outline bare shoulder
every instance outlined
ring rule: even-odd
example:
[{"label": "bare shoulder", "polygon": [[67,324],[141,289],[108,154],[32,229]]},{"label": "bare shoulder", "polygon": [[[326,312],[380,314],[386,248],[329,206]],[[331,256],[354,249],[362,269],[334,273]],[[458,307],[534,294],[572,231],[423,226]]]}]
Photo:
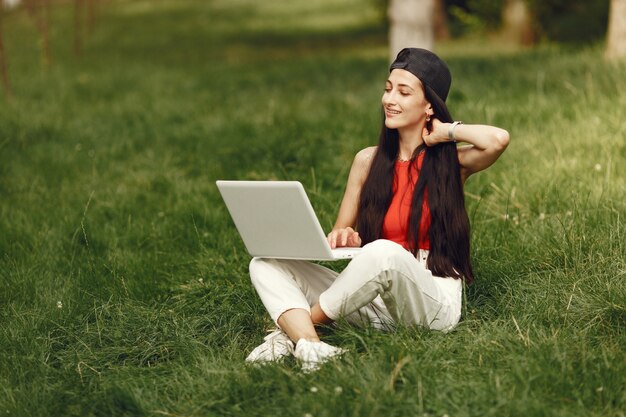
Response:
[{"label": "bare shoulder", "polygon": [[354,160],[354,165],[360,169],[369,170],[369,166],[370,166],[376,151],[377,147],[376,146],[372,146],[363,149],[356,154]]},{"label": "bare shoulder", "polygon": [[361,150],[355,155],[350,174],[351,179],[355,181],[359,184],[362,184],[365,180],[367,176],[377,148],[376,146],[372,146]]}]

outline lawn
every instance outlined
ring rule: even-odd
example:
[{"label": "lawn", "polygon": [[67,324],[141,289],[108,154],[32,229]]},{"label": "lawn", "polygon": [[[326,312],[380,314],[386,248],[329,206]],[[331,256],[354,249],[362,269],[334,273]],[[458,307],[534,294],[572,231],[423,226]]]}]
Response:
[{"label": "lawn", "polygon": [[511,145],[494,167],[469,179],[464,190],[472,227],[472,254],[477,280],[467,291],[462,323],[448,334],[403,327],[389,334],[342,324],[325,332],[324,340],[351,350],[345,357],[312,374],[303,374],[295,361],[260,368],[245,366],[244,359],[271,324],[247,277],[249,257],[215,187],[215,179],[294,179],[303,182],[325,230],[331,229],[354,153],[375,143],[382,118],[379,106],[387,64],[386,38],[379,1],[332,0],[282,2],[243,0],[112,0],[103,4],[80,57],[72,54],[72,2],[53,8],[51,39],[54,63],[48,71],[41,66],[35,27],[23,10],[10,12],[3,23],[14,99],[0,99],[0,416],[461,416],[625,416],[626,398],[626,65],[603,62],[601,44],[571,48],[548,45],[524,51],[479,38],[440,44],[437,50],[453,70],[453,87],[447,103],[454,117],[465,122],[494,124],[510,131]]}]

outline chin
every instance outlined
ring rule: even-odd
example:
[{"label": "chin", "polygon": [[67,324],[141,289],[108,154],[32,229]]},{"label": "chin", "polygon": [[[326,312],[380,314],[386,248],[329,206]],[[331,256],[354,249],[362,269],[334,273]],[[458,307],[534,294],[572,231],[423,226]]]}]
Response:
[{"label": "chin", "polygon": [[396,129],[398,128],[398,124],[394,122],[395,121],[389,119],[385,119],[385,126],[390,129]]}]

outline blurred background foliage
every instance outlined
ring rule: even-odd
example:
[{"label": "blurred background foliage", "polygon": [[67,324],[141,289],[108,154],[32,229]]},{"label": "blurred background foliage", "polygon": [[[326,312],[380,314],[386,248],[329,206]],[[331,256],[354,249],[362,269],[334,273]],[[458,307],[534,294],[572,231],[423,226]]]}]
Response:
[{"label": "blurred background foliage", "polygon": [[[539,41],[548,41],[564,43],[588,43],[600,40],[606,35],[609,10],[609,0],[524,0],[530,12],[535,39]],[[450,33],[454,37],[460,37],[470,35],[482,35],[486,33],[497,33],[503,26],[502,16],[508,0],[443,0]],[[381,13],[381,19],[386,20],[386,11],[390,0],[375,0]]]},{"label": "blurred background foliage", "polygon": [[[546,43],[559,43],[574,46],[581,46],[603,41],[607,32],[610,0],[434,0],[435,7],[434,20],[435,39],[439,40],[489,36],[509,43],[530,46]],[[107,8],[111,0],[0,0],[0,47],[0,72],[5,92],[11,96],[10,75],[7,66],[12,54],[19,53],[4,46],[2,22],[15,14],[29,15],[33,32],[38,34],[37,45],[42,66],[49,69],[54,59],[53,37],[64,31],[65,45],[72,47],[76,56],[80,56],[85,42],[93,32],[101,10]],[[381,35],[390,27],[388,11],[391,0],[367,0],[366,5],[361,2],[349,3],[342,11],[332,2],[323,1],[314,2],[301,11],[305,16],[311,7],[329,12],[312,24],[322,27],[339,26],[356,22],[366,9],[369,14],[368,19]],[[303,30],[302,19],[285,19],[285,7],[281,2],[263,1],[254,4],[253,8],[244,2],[239,5],[243,14],[263,12],[265,16],[261,26],[274,27],[279,21],[286,28],[290,27],[295,31]],[[74,16],[72,27],[59,28],[56,21],[55,6],[72,7]],[[162,0],[153,0],[148,7],[161,7],[167,3]],[[227,20],[215,23],[220,26],[237,27]],[[145,2],[126,0],[130,4],[135,4],[140,8],[146,7]]]},{"label": "blurred background foliage", "polygon": [[[562,42],[587,42],[599,40],[606,34],[609,10],[609,0],[528,0],[532,11],[535,17],[536,30],[546,39]],[[483,2],[489,3],[489,0],[473,0],[478,3]]]}]

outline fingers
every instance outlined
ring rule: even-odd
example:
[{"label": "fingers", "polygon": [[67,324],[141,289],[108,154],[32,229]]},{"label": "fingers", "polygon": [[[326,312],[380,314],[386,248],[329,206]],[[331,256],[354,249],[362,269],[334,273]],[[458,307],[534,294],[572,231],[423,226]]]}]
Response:
[{"label": "fingers", "polygon": [[330,232],[327,238],[331,249],[342,246],[345,246],[345,230],[347,229],[337,229]]},{"label": "fingers", "polygon": [[430,132],[425,128],[424,128],[422,133],[422,137],[424,142],[427,146],[430,146],[431,144],[431,139]]},{"label": "fingers", "polygon": [[355,247],[360,247],[361,245],[361,239],[358,232],[353,232],[350,237],[349,239],[348,246]]},{"label": "fingers", "polygon": [[339,229],[330,232],[327,237],[328,242],[332,250],[333,249],[338,247],[355,246],[360,246],[361,240],[357,232],[356,232],[350,227]]},{"label": "fingers", "polygon": [[337,230],[334,230],[330,232],[327,238],[328,240],[328,242],[331,248],[332,249],[336,248],[337,232]]},{"label": "fingers", "polygon": [[445,126],[443,122],[436,118],[432,118],[430,124],[430,129],[428,129],[428,125],[423,128],[422,133],[422,137],[424,142],[427,146],[431,146],[435,145],[440,142],[444,141],[447,137],[447,132]]},{"label": "fingers", "polygon": [[343,229],[341,233],[341,246],[344,247],[348,245],[348,240],[352,233],[354,233],[354,231],[352,228],[348,227],[348,228]]}]

